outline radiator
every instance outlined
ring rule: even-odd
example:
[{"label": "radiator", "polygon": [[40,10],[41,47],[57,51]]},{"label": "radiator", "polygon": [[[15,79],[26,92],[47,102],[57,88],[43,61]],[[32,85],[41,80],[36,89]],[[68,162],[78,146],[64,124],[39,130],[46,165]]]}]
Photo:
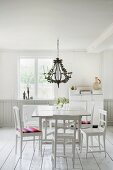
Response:
[{"label": "radiator", "polygon": [[107,111],[108,117],[107,116],[108,121],[108,125],[113,125],[113,99],[105,99],[104,102],[104,109]]}]

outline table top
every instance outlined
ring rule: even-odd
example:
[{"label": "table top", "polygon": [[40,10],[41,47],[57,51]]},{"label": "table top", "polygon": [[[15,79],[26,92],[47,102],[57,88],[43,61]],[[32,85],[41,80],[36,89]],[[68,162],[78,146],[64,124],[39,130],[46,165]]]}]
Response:
[{"label": "table top", "polygon": [[32,115],[32,117],[43,117],[41,118],[46,117],[52,117],[61,115],[64,116],[62,115],[67,116],[73,116],[71,117],[80,116],[90,116],[91,114],[87,112],[87,111],[82,108],[74,108],[76,109],[72,108],[74,109],[69,108],[66,110],[60,109],[56,109],[56,108],[55,106],[45,105],[37,105],[35,110],[34,111]]}]

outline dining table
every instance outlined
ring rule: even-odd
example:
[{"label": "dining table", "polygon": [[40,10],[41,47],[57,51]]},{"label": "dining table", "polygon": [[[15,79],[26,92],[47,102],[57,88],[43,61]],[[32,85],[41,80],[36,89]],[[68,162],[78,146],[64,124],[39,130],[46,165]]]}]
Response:
[{"label": "dining table", "polygon": [[60,108],[60,109],[55,106],[51,105],[37,105],[35,110],[34,111],[32,115],[32,117],[38,117],[39,119],[39,127],[42,131],[43,125],[43,120],[45,120],[45,124],[44,126],[45,130],[45,134],[42,140],[47,143],[47,142],[51,142],[51,139],[47,139],[47,136],[51,134],[51,131],[48,135],[47,130],[48,125],[47,124],[47,120],[51,121],[52,120],[56,120],[54,119],[58,116],[61,116],[62,118],[66,116],[67,118],[70,117],[71,117],[73,121],[77,115],[78,117],[79,115],[78,126],[78,141],[80,144],[80,138],[81,140],[80,134],[81,122],[82,116],[91,116],[91,113],[88,113],[87,110],[84,109],[79,107],[80,108],[72,108],[68,107],[68,109],[66,109]]}]

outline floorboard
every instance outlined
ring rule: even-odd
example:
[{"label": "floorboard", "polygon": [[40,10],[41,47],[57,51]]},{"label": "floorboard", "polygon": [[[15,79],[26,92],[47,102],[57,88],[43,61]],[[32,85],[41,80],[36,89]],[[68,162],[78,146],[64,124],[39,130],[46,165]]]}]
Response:
[{"label": "floorboard", "polygon": [[[42,157],[38,146],[38,142],[36,142],[35,148],[35,152],[33,149],[33,144],[31,141],[27,142],[24,143],[23,147],[22,160],[19,159],[19,148],[18,149],[18,153],[16,156],[15,153],[15,133],[14,129],[2,128],[0,128],[0,137],[1,135],[0,144],[0,170],[53,170],[53,165],[51,160],[52,150],[51,144],[47,144],[43,145]],[[57,159],[57,166],[55,170],[113,170],[113,128],[112,126],[107,128],[106,141],[106,146],[107,154],[106,158],[104,153],[90,153],[88,154],[88,158],[86,160],[86,155],[85,148],[83,148],[82,154],[77,146],[76,150],[75,159],[75,164],[73,169],[73,164],[72,159],[70,156],[72,153],[71,145],[67,145],[66,148],[66,153],[68,156],[67,158],[59,157]],[[60,145],[58,148],[58,153],[62,152],[62,148]],[[95,136],[94,141],[94,145],[97,145],[97,139]],[[102,137],[101,139],[101,146],[102,144]],[[85,138],[84,140],[84,147],[85,145]]]}]

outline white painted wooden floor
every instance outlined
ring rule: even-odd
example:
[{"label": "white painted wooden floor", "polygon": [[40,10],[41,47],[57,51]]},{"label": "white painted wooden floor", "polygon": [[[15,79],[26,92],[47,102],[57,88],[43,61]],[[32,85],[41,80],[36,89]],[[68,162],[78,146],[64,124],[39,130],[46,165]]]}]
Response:
[{"label": "white painted wooden floor", "polygon": [[[0,170],[52,170],[51,154],[52,150],[51,148],[51,144],[49,144],[43,145],[43,154],[42,158],[40,155],[40,151],[38,149],[38,142],[36,145],[36,149],[34,153],[33,149],[32,142],[25,142],[23,149],[23,158],[20,162],[19,155],[15,156],[15,151],[14,153],[15,147],[15,133],[14,129],[0,128]],[[72,164],[72,159],[70,158],[61,158],[61,157],[57,159],[57,166],[56,170],[103,170],[113,170],[113,127],[108,127],[107,131],[106,142],[107,152],[107,156],[105,159],[104,153],[100,153],[88,154],[88,158],[86,160],[85,153],[85,148],[81,154],[79,150],[80,149],[76,149],[76,155],[75,168],[73,169]],[[70,156],[71,154],[71,146],[67,146],[67,151]],[[95,137],[95,142],[97,142],[96,138]],[[61,151],[61,145],[59,151]]]}]

